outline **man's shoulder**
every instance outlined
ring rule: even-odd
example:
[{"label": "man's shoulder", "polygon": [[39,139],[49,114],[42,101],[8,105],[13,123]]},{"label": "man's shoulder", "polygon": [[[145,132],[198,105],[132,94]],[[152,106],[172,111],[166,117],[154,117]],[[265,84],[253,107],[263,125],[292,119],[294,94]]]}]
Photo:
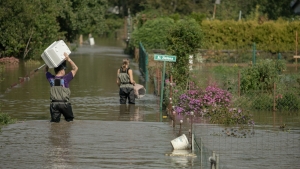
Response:
[{"label": "man's shoulder", "polygon": [[65,79],[72,80],[74,76],[73,76],[72,72],[67,73],[64,77]]}]

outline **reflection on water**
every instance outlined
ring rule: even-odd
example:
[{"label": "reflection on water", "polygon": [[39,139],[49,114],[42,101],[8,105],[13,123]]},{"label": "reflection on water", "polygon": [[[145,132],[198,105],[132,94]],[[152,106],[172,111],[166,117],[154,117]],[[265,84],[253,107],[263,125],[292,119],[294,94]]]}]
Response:
[{"label": "reflection on water", "polygon": [[118,119],[118,120],[123,121],[143,121],[143,115],[144,114],[140,113],[140,108],[134,104],[120,104],[120,115]]},{"label": "reflection on water", "polygon": [[70,162],[71,164],[72,162],[72,156],[70,151],[72,148],[72,143],[70,140],[70,131],[72,127],[72,122],[64,122],[60,123],[51,123],[50,128],[49,136],[49,140],[51,144],[48,155],[49,155],[49,159],[48,166],[52,166],[49,168],[71,168]]}]

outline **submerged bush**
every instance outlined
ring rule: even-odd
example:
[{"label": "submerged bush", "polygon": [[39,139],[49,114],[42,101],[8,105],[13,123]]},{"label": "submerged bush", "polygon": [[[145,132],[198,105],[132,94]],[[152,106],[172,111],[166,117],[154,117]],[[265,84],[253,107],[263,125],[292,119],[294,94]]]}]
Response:
[{"label": "submerged bush", "polygon": [[284,110],[289,111],[294,110],[292,111],[296,111],[300,109],[300,100],[298,98],[299,96],[297,94],[293,93],[286,93],[282,95],[280,94],[276,96],[276,109],[279,110],[283,111]]},{"label": "submerged bush", "polygon": [[[267,94],[262,94],[256,93],[258,94],[253,97],[252,98],[252,109],[259,110],[272,110],[273,108],[273,95]],[[257,97],[258,96],[260,97]]]},{"label": "submerged bush", "polygon": [[5,125],[15,123],[16,120],[11,118],[8,114],[4,113],[0,113],[0,125]]},{"label": "submerged bush", "polygon": [[240,109],[236,109],[220,108],[221,109],[217,109],[214,111],[210,112],[205,116],[208,116],[210,118],[210,122],[213,123],[229,125],[240,124],[254,125],[254,121],[251,118],[251,114],[250,116],[249,112],[244,112]]}]

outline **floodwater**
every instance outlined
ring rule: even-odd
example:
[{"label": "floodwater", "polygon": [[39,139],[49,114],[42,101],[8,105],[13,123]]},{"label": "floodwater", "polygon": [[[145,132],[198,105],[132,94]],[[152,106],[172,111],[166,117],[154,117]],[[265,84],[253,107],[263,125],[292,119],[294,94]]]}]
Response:
[{"label": "floodwater", "polygon": [[[59,123],[50,123],[49,104],[49,86],[42,69],[33,74],[22,83],[17,82],[43,64],[37,65],[26,65],[22,63],[18,66],[7,66],[2,74],[5,79],[0,86],[1,111],[19,120],[17,123],[2,127],[0,134],[0,169],[13,168],[53,168],[57,169],[90,168],[157,168],[161,169],[170,168],[197,168],[210,169],[208,159],[214,150],[219,156],[220,160],[219,168],[230,169],[251,168],[267,169],[271,168],[280,169],[284,168],[295,169],[300,168],[300,120],[299,114],[294,114],[277,112],[273,114],[255,112],[253,117],[256,124],[250,135],[245,138],[224,136],[224,127],[208,124],[201,119],[193,125],[193,131],[196,135],[197,144],[203,143],[204,147],[200,158],[198,150],[196,156],[188,156],[190,151],[183,152],[173,151],[170,141],[179,136],[179,120],[184,119],[182,130],[185,135],[190,128],[189,119],[183,116],[177,116],[176,128],[172,128],[172,123],[167,119],[162,119],[159,110],[159,98],[154,95],[154,85],[149,82],[146,83],[140,73],[136,62],[123,52],[124,44],[118,40],[112,39],[96,39],[96,46],[84,45],[70,55],[80,69],[70,84],[71,94],[71,101],[75,117],[74,122],[67,123],[63,120]],[[136,100],[136,105],[126,106],[120,106],[116,78],[117,70],[121,65],[123,58],[130,58],[130,66],[133,70],[135,81],[147,87],[146,97]],[[278,126],[284,123],[288,124],[284,130],[279,130]]]},{"label": "floodwater", "polygon": [[[170,142],[178,136],[169,123],[168,119],[162,119],[159,110],[159,98],[154,95],[153,85],[144,81],[140,73],[136,62],[123,52],[123,43],[114,39],[105,41],[97,40],[95,46],[84,45],[70,55],[79,68],[78,72],[70,84],[71,94],[71,102],[75,117],[74,121],[69,123],[62,119],[60,123],[50,123],[49,104],[49,86],[42,68],[35,73],[30,73],[42,65],[25,65],[21,62],[20,67],[12,66],[6,67],[3,73],[5,80],[1,83],[0,96],[2,106],[1,111],[19,120],[17,123],[2,127],[0,134],[0,168],[53,168],[57,169],[92,168],[184,168],[198,168],[200,162],[194,157],[169,156],[174,152]],[[130,58],[130,66],[133,70],[135,82],[146,86],[147,94],[143,98],[136,100],[136,105],[126,106],[119,106],[119,89],[116,83],[117,69],[121,66],[123,58]],[[21,78],[29,74],[32,74],[24,82],[18,83]]]},{"label": "floodwater", "polygon": [[[109,121],[119,120],[123,118],[120,114],[119,101],[118,93],[119,89],[116,83],[117,69],[121,66],[123,58],[131,58],[124,54],[121,42],[116,41],[115,43],[108,43],[115,46],[85,46],[79,47],[77,51],[71,53],[72,60],[76,63],[79,69],[75,77],[70,83],[71,95],[71,101],[74,111],[75,118],[82,120],[111,120]],[[24,77],[44,63],[38,65],[25,65],[21,64],[20,68],[16,67],[10,66],[5,69],[4,76],[5,80],[1,84],[0,94],[3,107],[2,111],[7,113],[15,118],[27,120],[40,120],[49,118],[49,85],[45,77],[43,68],[35,73],[26,81],[17,85],[11,89],[6,89],[18,82],[19,77]],[[143,98],[137,101],[136,106],[131,108],[130,112],[135,108],[135,114],[128,117],[133,121],[157,121],[157,115],[158,99],[154,94],[153,85],[145,82],[140,74],[137,63],[131,59],[130,67],[133,69],[135,81],[147,87],[147,95]],[[71,70],[69,65],[67,71]],[[54,73],[53,69],[49,70]],[[142,115],[138,113],[142,111]]]}]

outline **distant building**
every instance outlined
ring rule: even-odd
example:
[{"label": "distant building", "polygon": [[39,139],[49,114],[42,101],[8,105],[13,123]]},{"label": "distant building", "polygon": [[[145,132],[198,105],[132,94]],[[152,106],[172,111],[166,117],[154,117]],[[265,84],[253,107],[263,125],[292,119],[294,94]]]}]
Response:
[{"label": "distant building", "polygon": [[300,0],[293,0],[292,2],[291,0],[290,6],[294,12],[294,13],[299,15],[300,13]]}]

